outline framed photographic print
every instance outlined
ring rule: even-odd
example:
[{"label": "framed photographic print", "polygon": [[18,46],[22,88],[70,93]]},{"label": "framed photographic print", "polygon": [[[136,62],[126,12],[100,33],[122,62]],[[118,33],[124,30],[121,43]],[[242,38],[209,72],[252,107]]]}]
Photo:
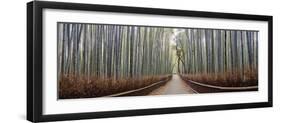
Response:
[{"label": "framed photographic print", "polygon": [[272,16],[225,13],[193,11],[117,6],[100,5],[92,4],[34,1],[27,4],[27,120],[35,122],[84,119],[129,116],[176,113],[219,110],[265,107],[272,106]]}]

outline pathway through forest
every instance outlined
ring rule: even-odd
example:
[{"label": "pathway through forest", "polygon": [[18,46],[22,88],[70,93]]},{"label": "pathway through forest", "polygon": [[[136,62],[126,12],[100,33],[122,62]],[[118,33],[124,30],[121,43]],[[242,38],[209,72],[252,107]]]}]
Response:
[{"label": "pathway through forest", "polygon": [[148,94],[149,95],[161,95],[178,94],[192,94],[197,92],[194,90],[182,80],[179,76],[180,75],[174,74],[171,80],[169,81],[164,85]]}]

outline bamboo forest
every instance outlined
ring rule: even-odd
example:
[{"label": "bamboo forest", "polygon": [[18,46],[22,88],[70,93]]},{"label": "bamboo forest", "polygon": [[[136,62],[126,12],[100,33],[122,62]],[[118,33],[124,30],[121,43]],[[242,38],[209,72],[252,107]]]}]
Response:
[{"label": "bamboo forest", "polygon": [[58,30],[57,35],[57,65],[58,99],[86,98],[103,97],[136,96],[173,94],[187,94],[244,91],[257,91],[258,83],[258,31],[252,30],[209,29],[205,28],[188,28],[166,27],[126,25],[73,23],[59,22],[57,25]]}]

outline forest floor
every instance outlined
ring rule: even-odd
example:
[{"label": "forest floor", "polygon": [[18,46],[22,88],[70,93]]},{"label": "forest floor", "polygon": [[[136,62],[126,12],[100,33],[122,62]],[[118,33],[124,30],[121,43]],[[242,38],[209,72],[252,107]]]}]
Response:
[{"label": "forest floor", "polygon": [[179,94],[191,94],[198,93],[192,89],[189,85],[187,85],[185,81],[181,79],[179,75],[175,74],[171,77],[173,78],[164,85],[155,90],[148,94],[149,95],[162,95]]}]

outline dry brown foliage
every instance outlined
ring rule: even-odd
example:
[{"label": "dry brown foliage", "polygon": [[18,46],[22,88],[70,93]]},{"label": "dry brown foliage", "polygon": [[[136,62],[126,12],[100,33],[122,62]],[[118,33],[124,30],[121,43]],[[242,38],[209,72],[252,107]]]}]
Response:
[{"label": "dry brown foliage", "polygon": [[215,74],[213,73],[205,74],[207,73],[199,74],[182,74],[181,76],[185,81],[190,80],[206,84],[218,86],[227,87],[240,87],[253,86],[257,86],[258,84],[258,70],[248,68],[243,71],[241,70],[236,70],[230,71],[223,73],[219,73]]},{"label": "dry brown foliage", "polygon": [[59,96],[59,99],[82,98],[84,98],[99,97],[118,93],[136,89],[144,87],[160,81],[171,79],[171,75],[152,76],[148,76],[136,78],[125,78],[121,79],[107,78],[103,79],[103,78],[94,77],[80,76],[79,77],[72,75],[63,75],[59,80],[59,88],[58,92]]}]

